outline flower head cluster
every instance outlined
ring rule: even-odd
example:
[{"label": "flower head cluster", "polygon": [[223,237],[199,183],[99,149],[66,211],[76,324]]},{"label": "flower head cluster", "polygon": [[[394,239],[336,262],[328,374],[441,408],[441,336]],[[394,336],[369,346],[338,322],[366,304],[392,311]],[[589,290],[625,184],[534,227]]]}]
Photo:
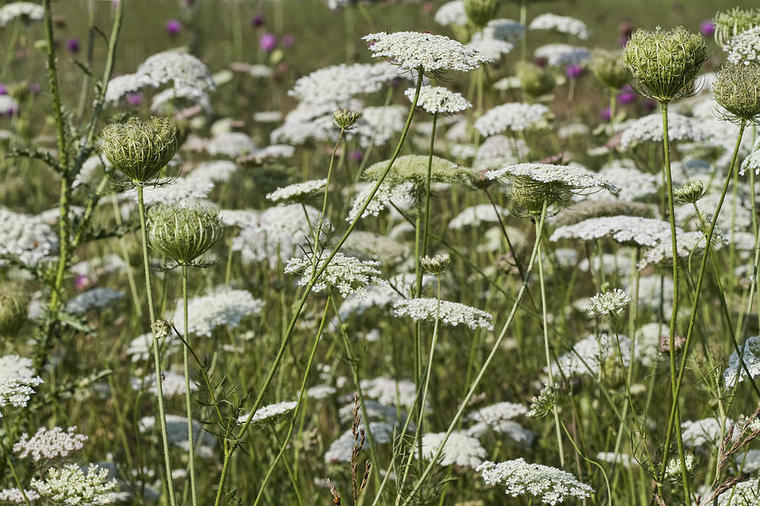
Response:
[{"label": "flower head cluster", "polygon": [[714,20],[715,32],[714,34],[716,42],[725,50],[732,40],[738,35],[760,25],[760,9],[743,9],[736,7],[727,11],[717,13]]},{"label": "flower head cluster", "polygon": [[[486,451],[475,437],[470,436],[465,433],[455,431],[450,434],[443,447],[440,466],[448,466],[453,464],[460,466],[474,468],[480,464],[487,455]],[[422,456],[426,459],[432,459],[443,442],[446,435],[445,433],[429,433],[422,436]]]},{"label": "flower head cluster", "polygon": [[34,374],[31,360],[14,355],[7,355],[0,358],[0,418],[2,418],[4,408],[9,405],[15,407],[25,407],[33,394],[37,386],[43,383],[42,379]]},{"label": "flower head cluster", "polygon": [[508,402],[500,402],[479,409],[467,415],[466,420],[475,423],[467,429],[468,433],[476,436],[491,431],[496,433],[507,434],[514,437],[513,439],[529,444],[533,437],[532,433],[524,429],[511,419],[526,415],[529,411],[524,405]]},{"label": "flower head cluster", "polygon": [[568,498],[584,499],[589,498],[594,491],[592,487],[581,482],[571,474],[553,467],[527,463],[523,458],[497,463],[486,461],[477,468],[487,485],[498,485],[504,487],[507,495],[514,497],[529,495],[545,504],[554,505],[563,502]]},{"label": "flower head cluster", "polygon": [[537,48],[534,52],[534,58],[545,61],[550,67],[560,67],[574,65],[584,65],[591,57],[591,52],[588,48],[569,45],[567,44],[548,44]]},{"label": "flower head cluster", "polygon": [[[728,119],[736,121],[740,120],[752,121],[760,116],[760,55],[756,61],[739,64],[729,64],[722,68],[718,73],[713,85],[713,89],[716,102],[728,112]],[[760,40],[760,28],[756,34],[756,39]],[[760,49],[760,42],[757,48]]]},{"label": "flower head cluster", "polygon": [[437,23],[443,26],[456,25],[461,26],[465,26],[468,21],[467,13],[466,13],[463,0],[452,0],[442,5],[436,12],[434,19]]},{"label": "flower head cluster", "polygon": [[[343,433],[333,442],[325,453],[324,457],[325,463],[340,462],[350,462],[357,443],[357,441],[352,428]],[[383,421],[369,422],[369,429],[372,435],[374,444],[386,444],[391,442],[394,430],[394,424]],[[355,431],[362,432],[366,430],[365,424],[360,424]],[[366,449],[368,445],[364,444],[359,450]]]},{"label": "flower head cluster", "polygon": [[189,265],[211,248],[222,235],[223,229],[217,209],[207,206],[201,206],[183,207],[159,204],[151,208],[149,213],[148,232],[150,247],[181,265]]},{"label": "flower head cluster", "polygon": [[[190,444],[188,438],[188,418],[179,415],[167,414],[166,419],[167,439],[169,443],[182,449],[188,451]],[[201,423],[193,419],[192,422],[194,444],[196,449],[196,455],[206,458],[213,456],[216,443],[214,436],[208,432],[202,427]],[[141,433],[149,433],[156,430],[156,417],[151,415],[141,418],[138,422],[138,428]]]},{"label": "flower head cluster", "polygon": [[683,443],[688,447],[697,447],[705,445],[719,445],[728,428],[732,423],[731,419],[727,419],[724,423],[713,417],[709,417],[704,419],[694,421],[688,420],[681,423]]},{"label": "flower head cluster", "polygon": [[194,168],[187,178],[210,182],[211,183],[219,183],[228,181],[231,177],[239,168],[237,164],[229,160],[212,160],[202,163]]},{"label": "flower head cluster", "polygon": [[557,81],[553,70],[549,68],[543,68],[535,64],[528,62],[518,62],[516,69],[516,76],[523,91],[530,97],[535,99],[551,92],[557,86]]},{"label": "flower head cluster", "polygon": [[[212,292],[207,295],[191,298],[188,302],[188,311],[190,315],[188,333],[200,336],[211,337],[214,329],[221,326],[226,326],[232,328],[237,327],[242,319],[247,316],[259,314],[263,308],[264,302],[253,297],[251,293],[245,290],[226,289],[222,288]],[[183,318],[184,308],[182,301],[178,301],[174,316],[174,320],[180,332],[184,332]]]},{"label": "flower head cluster", "polygon": [[397,105],[390,105],[388,106],[366,107],[362,110],[361,119],[357,122],[355,130],[351,131],[349,136],[354,136],[359,138],[359,145],[363,148],[370,146],[382,146],[386,144],[399,132],[403,129],[405,122],[407,111],[405,107]]},{"label": "flower head cluster", "polygon": [[709,56],[706,42],[701,35],[690,33],[681,26],[669,31],[663,31],[659,28],[653,31],[645,30],[637,30],[627,44],[624,51],[623,58],[636,82],[638,92],[651,99],[667,103],[689,95],[694,91],[694,80],[704,62]]},{"label": "flower head cluster", "polygon": [[[444,87],[428,85],[421,87],[417,103],[417,106],[420,107],[430,114],[452,114],[464,111],[472,107],[472,104],[468,101],[459,93],[451,91]],[[413,101],[416,89],[410,88],[405,91],[405,94],[410,101]]]},{"label": "flower head cluster", "polygon": [[482,64],[492,61],[481,53],[445,36],[419,32],[402,31],[393,33],[381,32],[367,35],[362,38],[369,43],[369,48],[373,57],[385,57],[402,68],[408,70],[422,69],[424,73],[435,73],[450,70],[466,72],[478,68]]},{"label": "flower head cluster", "polygon": [[4,27],[15,19],[21,19],[24,23],[28,24],[34,21],[41,21],[44,16],[44,8],[38,4],[30,2],[13,2],[0,7],[0,28]]},{"label": "flower head cluster", "polygon": [[746,368],[752,378],[760,377],[760,336],[752,336],[739,346],[739,349],[742,353],[742,361],[739,360],[739,356],[735,351],[730,355],[728,365],[724,371],[723,377],[726,388],[733,388],[737,383],[745,380],[747,376]]},{"label": "flower head cluster", "polygon": [[330,262],[326,264],[330,252],[324,251],[319,261],[315,262],[310,253],[302,257],[291,258],[287,263],[284,270],[285,274],[303,273],[297,284],[303,286],[307,285],[318,271],[327,265],[324,271],[313,286],[313,290],[317,292],[323,291],[330,287],[336,288],[343,297],[356,293],[361,293],[367,285],[375,282],[380,277],[379,262],[359,259],[339,252],[335,254]]},{"label": "flower head cluster", "polygon": [[69,455],[82,449],[89,438],[87,436],[76,432],[76,427],[70,427],[65,431],[59,427],[55,427],[51,429],[40,427],[34,435],[30,437],[27,433],[23,433],[17,442],[13,447],[13,452],[17,454],[19,458],[30,458],[35,462],[67,457]]},{"label": "flower head cluster", "polygon": [[619,243],[645,247],[654,247],[661,243],[666,235],[669,241],[670,228],[669,223],[665,221],[635,216],[620,216],[591,218],[572,225],[558,227],[550,237],[550,241],[557,241],[563,239],[579,239],[585,241],[590,241],[603,238],[609,238]]},{"label": "flower head cluster", "polygon": [[743,65],[760,64],[760,26],[756,26],[738,35],[731,40],[728,47],[728,61],[735,65]]},{"label": "flower head cluster", "polygon": [[394,315],[399,316],[407,316],[416,321],[432,321],[438,319],[444,324],[452,326],[463,324],[473,330],[480,329],[493,330],[492,324],[493,316],[485,311],[459,303],[431,298],[414,298],[401,300],[394,305]]},{"label": "flower head cluster", "polygon": [[[427,180],[429,157],[422,155],[406,155],[397,158],[388,172],[385,180],[392,184],[400,184],[408,182],[421,184]],[[433,156],[430,170],[431,174],[431,181],[437,183],[463,183],[468,182],[471,174],[468,169],[446,159]],[[376,180],[380,178],[388,166],[388,161],[384,161],[373,164],[365,170],[364,177],[371,180]]]},{"label": "flower head cluster", "polygon": [[617,90],[628,82],[629,74],[628,70],[621,57],[621,53],[602,50],[596,50],[592,52],[592,56],[589,64],[591,71],[598,80],[610,89]]},{"label": "flower head cluster", "polygon": [[500,206],[493,206],[490,204],[482,204],[466,208],[449,221],[448,228],[456,230],[471,226],[478,226],[484,223],[497,223],[500,217],[508,216],[508,211]]},{"label": "flower head cluster", "polygon": [[[261,407],[256,411],[251,419],[251,428],[263,427],[267,425],[272,425],[281,422],[290,416],[295,410],[297,406],[297,402],[293,401],[286,401]],[[250,415],[241,415],[238,420],[239,423],[245,423]]]},{"label": "flower head cluster", "polygon": [[551,13],[545,13],[533,18],[528,27],[531,30],[548,30],[566,34],[572,35],[584,40],[589,38],[591,33],[584,22],[575,18],[567,16],[562,16]]},{"label": "flower head cluster", "polygon": [[109,471],[94,464],[90,464],[86,471],[81,469],[77,464],[70,464],[60,468],[52,468],[47,471],[44,480],[33,478],[31,482],[31,487],[44,498],[57,504],[76,505],[100,505],[114,503],[112,493],[118,485],[115,479],[111,478]]},{"label": "flower head cluster", "polygon": [[[162,371],[161,378],[162,392],[165,398],[171,398],[185,395],[187,391],[187,387],[184,380],[184,375],[171,371]],[[136,391],[143,391],[147,385],[147,391],[153,395],[158,396],[158,387],[155,373],[139,378],[132,378],[132,388]],[[190,391],[197,391],[197,385],[190,383]]]},{"label": "flower head cluster", "polygon": [[589,375],[593,376],[599,373],[602,368],[611,357],[617,365],[621,360],[618,351],[617,340],[623,353],[622,363],[627,366],[630,362],[630,339],[625,335],[614,336],[603,332],[600,336],[591,335],[577,342],[571,351],[559,356],[557,361],[552,363],[551,370],[554,375],[573,376]]},{"label": "flower head cluster", "polygon": [[470,42],[466,46],[472,48],[478,51],[486,57],[492,60],[497,61],[502,55],[510,53],[514,49],[514,45],[510,42],[495,37],[493,31],[486,28],[472,35]]},{"label": "flower head cluster", "polygon": [[550,109],[541,104],[507,103],[488,110],[485,114],[476,120],[474,126],[481,134],[486,137],[507,132],[523,132],[530,129],[535,129],[546,126]]},{"label": "flower head cluster", "polygon": [[273,202],[300,202],[305,200],[317,193],[325,189],[327,183],[327,179],[320,179],[318,180],[313,180],[292,184],[278,189],[267,194],[266,198]]},{"label": "flower head cluster", "polygon": [[619,315],[628,305],[631,301],[630,297],[621,289],[615,289],[597,294],[591,298],[590,303],[585,309],[591,317],[613,315]]},{"label": "flower head cluster", "polygon": [[66,311],[73,314],[82,314],[94,309],[102,309],[109,306],[115,301],[123,299],[124,295],[122,292],[103,287],[96,287],[80,294],[70,300],[66,306]]},{"label": "flower head cluster", "polygon": [[760,139],[755,144],[755,145],[751,153],[744,160],[741,165],[740,171],[740,175],[744,175],[747,170],[754,171],[755,175],[760,175]]},{"label": "flower head cluster", "polygon": [[[58,247],[57,234],[38,216],[16,213],[0,206],[0,255],[10,255],[16,257],[23,262],[29,265],[35,265],[55,253]],[[5,265],[5,261],[0,258],[0,265]]]},{"label": "flower head cluster", "polygon": [[[627,123],[620,139],[620,149],[626,150],[645,142],[661,142],[663,133],[662,120],[660,114],[650,114]],[[668,119],[668,130],[670,141],[703,141],[710,138],[714,133],[701,121],[676,113],[670,112]]]},{"label": "flower head cluster", "polygon": [[[159,186],[150,186],[145,188],[143,197],[145,206],[148,207],[158,204],[171,205],[181,207],[194,207],[203,205],[208,206],[206,198],[214,187],[214,182],[200,178],[180,177]],[[133,188],[121,194],[122,198],[136,203],[138,198],[136,189]]]},{"label": "flower head cluster", "polygon": [[148,183],[156,179],[159,173],[168,163],[177,151],[179,143],[177,128],[173,121],[163,118],[153,118],[148,122],[144,122],[136,118],[132,118],[125,123],[114,123],[105,128],[102,134],[101,151],[114,168],[120,172],[132,182],[138,184]]},{"label": "flower head cluster", "polygon": [[303,102],[316,105],[326,105],[332,108],[344,107],[357,95],[374,93],[380,90],[382,85],[400,76],[398,68],[383,62],[376,64],[343,64],[325,67],[317,70],[297,80],[288,94]]}]

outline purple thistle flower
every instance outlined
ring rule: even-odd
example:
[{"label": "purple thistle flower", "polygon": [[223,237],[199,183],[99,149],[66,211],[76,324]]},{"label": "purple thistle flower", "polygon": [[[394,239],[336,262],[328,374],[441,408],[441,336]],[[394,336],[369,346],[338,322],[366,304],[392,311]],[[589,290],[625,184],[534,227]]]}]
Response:
[{"label": "purple thistle flower", "polygon": [[605,107],[600,113],[600,119],[605,122],[610,120],[611,116],[611,110],[609,107]]},{"label": "purple thistle flower", "polygon": [[573,79],[579,78],[584,72],[584,68],[579,65],[570,65],[565,69],[565,73],[568,78]]},{"label": "purple thistle flower", "polygon": [[172,36],[176,36],[180,32],[182,28],[181,22],[175,19],[172,19],[166,22],[165,27],[166,31]]},{"label": "purple thistle flower", "polygon": [[127,93],[126,95],[126,99],[128,103],[132,106],[139,106],[142,101],[142,93]]},{"label": "purple thistle flower", "polygon": [[7,89],[5,85],[0,83],[0,95],[6,95],[7,93]]},{"label": "purple thistle flower", "polygon": [[625,85],[620,91],[620,92],[617,96],[618,103],[623,104],[629,104],[635,101],[637,97],[636,93],[635,93],[630,85]]},{"label": "purple thistle flower", "polygon": [[284,49],[285,48],[291,47],[294,43],[294,39],[293,35],[289,34],[287,34],[282,37],[281,41],[281,45]]},{"label": "purple thistle flower", "polygon": [[699,32],[705,37],[712,37],[715,32],[715,24],[710,20],[704,20],[700,25]]},{"label": "purple thistle flower", "polygon": [[362,160],[363,156],[363,151],[359,149],[355,149],[357,150],[354,150],[349,153],[349,157],[352,161],[359,162]]},{"label": "purple thistle flower", "polygon": [[274,49],[276,45],[276,38],[274,34],[268,33],[263,33],[259,39],[259,46],[262,50],[266,51],[270,51]]},{"label": "purple thistle flower", "polygon": [[74,53],[78,53],[80,49],[80,43],[78,39],[76,38],[71,38],[66,41],[66,46],[69,52]]},{"label": "purple thistle flower", "polygon": [[264,24],[264,20],[263,15],[259,14],[257,14],[257,15],[253,17],[251,21],[251,25],[255,28],[257,28],[263,25]]}]

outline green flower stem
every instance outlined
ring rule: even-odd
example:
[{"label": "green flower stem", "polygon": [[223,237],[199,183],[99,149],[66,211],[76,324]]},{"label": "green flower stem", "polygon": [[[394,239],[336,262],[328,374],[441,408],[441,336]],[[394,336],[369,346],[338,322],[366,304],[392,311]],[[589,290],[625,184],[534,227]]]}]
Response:
[{"label": "green flower stem", "polygon": [[521,61],[524,62],[527,60],[527,0],[521,0],[520,7],[520,24],[524,27],[524,31],[523,35],[521,39]]},{"label": "green flower stem", "polygon": [[189,365],[189,329],[188,306],[188,292],[187,288],[188,278],[187,266],[182,264],[182,286],[183,308],[184,336],[185,346],[183,346],[183,361],[185,385],[186,390],[185,395],[187,424],[189,468],[191,491],[192,506],[197,506],[197,492],[195,468],[195,440],[193,436],[191,392]]},{"label": "green flower stem", "polygon": [[[673,189],[671,170],[668,117],[668,102],[661,102],[661,107],[663,134],[664,169],[667,191],[667,202],[671,234],[671,244],[673,255],[672,269],[673,285],[673,302],[669,328],[669,354],[671,386],[673,396],[672,411],[676,418],[676,440],[679,458],[681,465],[682,482],[684,493],[684,500],[690,503],[690,493],[682,439],[677,407],[676,382],[675,338],[679,297],[679,265],[677,251],[677,231],[675,220]],[[663,453],[663,462],[660,479],[657,485],[659,491],[661,487],[669,455],[670,432],[668,431]]]},{"label": "green flower stem", "polygon": [[[314,245],[313,247],[314,253],[313,257],[314,265],[316,265],[321,248],[319,248],[319,241],[326,216],[328,200],[329,188],[336,154],[342,140],[344,132],[344,128],[340,128],[339,136],[333,148],[329,164],[321,211],[319,221],[314,236]],[[308,221],[308,213],[304,206],[304,210]]]},{"label": "green flower stem", "polygon": [[376,182],[371,192],[347,230],[338,242],[324,263],[306,285],[300,298],[296,305],[295,310],[283,335],[278,352],[268,372],[264,383],[260,389],[247,420],[239,430],[235,441],[229,442],[229,449],[225,453],[224,459],[216,496],[215,506],[220,506],[224,485],[229,468],[231,457],[251,423],[254,414],[261,405],[265,394],[272,381],[284,355],[297,321],[305,305],[306,300],[313,287],[327,268],[331,260],[339,251],[355,228],[372,199],[385,179],[395,161],[399,155],[410,128],[413,114],[418,100],[423,77],[422,69],[418,69],[418,75],[414,97],[406,121],[405,125],[392,157],[382,175]]},{"label": "green flower stem", "polygon": [[[549,380],[549,386],[554,387],[554,380],[551,368],[551,361],[548,331],[548,318],[546,300],[541,241],[541,230],[539,222],[535,222],[537,250],[537,259],[542,311],[542,321],[544,345],[545,355]],[[552,409],[554,419],[558,452],[561,468],[564,468],[565,463],[562,436],[558,411],[555,405]],[[544,203],[544,208],[546,207],[546,203]]]},{"label": "green flower stem", "polygon": [[[731,162],[717,207],[710,224],[706,239],[705,250],[701,260],[690,318],[677,377],[673,385],[673,398],[667,424],[665,444],[665,454],[659,482],[664,478],[665,469],[667,462],[667,449],[670,443],[671,433],[675,427],[677,437],[680,442],[680,420],[678,420],[677,407],[682,383],[698,311],[698,305],[708,258],[710,254],[711,244],[716,223],[718,218],[733,175],[733,170],[737,160],[742,138],[747,122],[742,120]],[[674,354],[674,340],[671,332],[670,350],[671,360],[671,368],[675,364]],[[677,250],[674,244],[673,264],[677,266]],[[682,462],[684,481],[686,473],[684,461]],[[675,374],[675,368],[670,373]]]},{"label": "green flower stem", "polygon": [[[152,346],[156,379],[158,405],[159,409],[159,421],[161,432],[165,469],[170,506],[177,506],[172,478],[172,473],[167,433],[166,420],[161,374],[161,364],[159,352],[159,342],[154,333]],[[151,327],[156,320],[152,294],[150,269],[144,199],[143,197],[144,189],[142,185],[137,185],[138,206],[142,243],[144,269],[147,297]]]},{"label": "green flower stem", "polygon": [[31,506],[31,503],[26,493],[26,492],[19,479],[14,466],[10,457],[10,453],[5,447],[3,443],[3,439],[4,438],[0,437],[0,449],[5,456],[6,462],[10,470],[13,477],[14,481],[24,500],[27,506]]},{"label": "green flower stem", "polygon": [[273,461],[270,465],[265,475],[254,502],[254,506],[258,505],[262,497],[268,481],[274,469],[286,450],[291,437],[300,411],[303,404],[309,375],[315,354],[323,333],[332,297],[331,293],[326,303],[316,336],[312,345],[299,391],[299,398],[286,434],[278,453]]},{"label": "green flower stem", "polygon": [[457,425],[490,365],[499,350],[508,330],[515,316],[529,281],[529,276],[537,256],[540,239],[540,234],[543,229],[547,209],[545,202],[538,220],[539,224],[537,228],[539,234],[535,239],[534,245],[526,271],[526,279],[522,284],[517,294],[515,301],[505,322],[486,359],[456,413],[435,453],[416,482],[413,488],[402,504],[404,506],[411,504],[413,500],[443,452],[443,448]]}]

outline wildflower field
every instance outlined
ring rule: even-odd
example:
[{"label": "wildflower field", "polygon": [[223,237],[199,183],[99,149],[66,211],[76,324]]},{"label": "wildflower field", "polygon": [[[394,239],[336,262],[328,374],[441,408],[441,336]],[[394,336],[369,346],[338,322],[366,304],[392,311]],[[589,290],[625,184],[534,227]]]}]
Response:
[{"label": "wildflower field", "polygon": [[760,228],[757,197],[760,170],[760,6],[741,0],[454,0],[450,2],[297,0],[0,0],[0,504],[217,506],[282,505],[402,506],[577,505],[760,506]]}]

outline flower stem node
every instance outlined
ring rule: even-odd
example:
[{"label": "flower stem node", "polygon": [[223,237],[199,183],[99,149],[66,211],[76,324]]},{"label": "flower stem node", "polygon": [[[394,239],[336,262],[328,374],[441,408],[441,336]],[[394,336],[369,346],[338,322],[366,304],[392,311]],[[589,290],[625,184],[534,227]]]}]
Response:
[{"label": "flower stem node", "polygon": [[661,29],[636,31],[624,49],[623,59],[632,75],[636,89],[641,95],[661,103],[668,103],[694,94],[694,80],[703,64],[709,56],[706,41],[701,35],[689,33],[684,27],[677,27],[667,32]]},{"label": "flower stem node", "polygon": [[115,169],[123,174],[134,184],[139,185],[150,183],[156,180],[161,170],[165,167],[175,154],[179,145],[179,138],[176,125],[173,121],[165,118],[153,118],[146,123],[137,118],[132,118],[126,122],[112,124],[106,127],[102,133],[101,151]]}]

